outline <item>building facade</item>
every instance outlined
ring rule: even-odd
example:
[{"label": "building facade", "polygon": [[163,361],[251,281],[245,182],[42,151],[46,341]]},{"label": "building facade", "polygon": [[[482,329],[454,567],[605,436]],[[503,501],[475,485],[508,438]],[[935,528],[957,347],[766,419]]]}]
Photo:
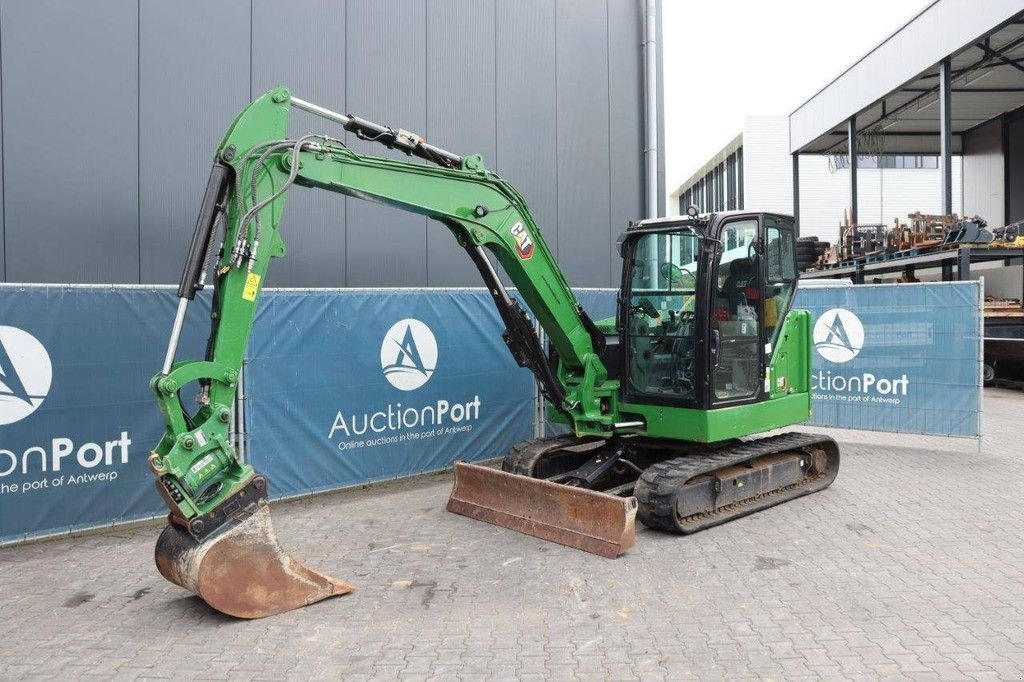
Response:
[{"label": "building facade", "polygon": [[[432,143],[460,154],[481,153],[487,166],[513,183],[526,197],[536,219],[574,286],[617,285],[621,270],[612,243],[629,221],[643,215],[642,8],[633,0],[566,2],[551,0],[195,0],[6,1],[0,2],[0,206],[0,279],[9,282],[173,283],[179,276],[214,150],[235,114],[255,96],[283,84],[298,96],[335,110],[424,134]],[[290,252],[268,275],[270,286],[479,286],[477,271],[441,224],[362,201],[299,188],[290,193],[281,230]],[[322,132],[340,137],[342,130],[302,112],[293,112],[290,133]],[[387,155],[383,148],[351,140],[355,150]]]},{"label": "building facade", "polygon": [[[793,213],[793,165],[789,150],[789,125],[787,116],[747,117],[743,131],[671,194],[670,205],[681,215],[690,204],[702,211],[745,209]],[[940,213],[939,156],[922,154],[886,154],[883,149],[880,155],[861,155],[859,159],[859,222],[892,225],[897,217],[904,222],[912,212]],[[802,156],[799,167],[801,191],[799,220],[801,234],[817,236],[825,241],[837,241],[844,211],[849,205],[850,168],[846,156],[808,156]],[[963,213],[961,158],[956,155],[953,166],[954,210]]]}]

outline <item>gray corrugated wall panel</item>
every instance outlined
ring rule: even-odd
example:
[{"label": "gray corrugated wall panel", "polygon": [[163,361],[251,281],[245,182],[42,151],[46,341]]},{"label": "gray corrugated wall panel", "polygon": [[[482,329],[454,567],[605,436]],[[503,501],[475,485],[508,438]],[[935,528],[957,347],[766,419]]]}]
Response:
[{"label": "gray corrugated wall panel", "polygon": [[1006,172],[1009,178],[1008,195],[1006,199],[1008,214],[1004,217],[1007,224],[1024,219],[1024,182],[1020,182],[1024,175],[1024,117],[1018,114],[1014,114],[1007,117],[1008,133],[1008,143]]},{"label": "gray corrugated wall panel", "polygon": [[2,37],[4,60],[5,222],[7,280],[27,282],[137,282],[139,273],[138,188],[137,26],[138,18],[136,0],[84,2],[77,0],[40,0],[32,2],[5,2],[3,8]]},{"label": "gray corrugated wall panel", "polygon": [[139,162],[140,239],[141,277],[142,283],[171,283],[179,279],[216,148],[236,114],[249,102],[249,0],[181,0],[171,3],[160,0],[139,1]]},{"label": "gray corrugated wall panel", "polygon": [[[283,83],[305,98],[427,135],[431,140],[460,153],[484,152],[487,163],[524,193],[536,219],[575,284],[615,284],[597,263],[612,262],[610,238],[635,211],[627,210],[635,189],[618,196],[632,160],[629,146],[642,146],[639,127],[621,139],[630,124],[617,123],[610,137],[607,115],[636,119],[642,104],[616,90],[640,91],[640,73],[628,84],[635,59],[626,46],[639,38],[639,8],[633,0],[557,2],[561,49],[556,50],[556,0],[497,0],[459,5],[439,1],[428,15],[425,1],[302,0],[300,4],[252,0],[253,37],[246,36],[246,4],[159,3],[149,0],[0,2],[2,141],[0,248],[7,281],[111,282],[176,282],[216,142],[248,96]],[[271,269],[270,283],[278,285],[375,285],[476,284],[479,279],[442,227],[391,209],[299,188],[291,194],[283,228],[290,255]],[[298,111],[292,133],[335,128]],[[353,142],[360,150],[403,158],[372,144]],[[460,103],[445,116],[444,97]],[[244,64],[252,47],[251,81]]]},{"label": "gray corrugated wall panel", "polygon": [[[2,95],[3,87],[3,46],[2,35],[0,35],[0,282],[6,282],[6,268],[4,222],[4,190],[3,167],[3,99]],[[2,26],[3,20],[3,7],[0,3],[0,26]]]},{"label": "gray corrugated wall panel", "polygon": [[[497,0],[496,24],[499,28],[496,37],[496,127],[497,157],[494,169],[523,195],[550,248],[558,255],[556,128],[556,105],[555,0]],[[499,30],[509,26],[516,26],[514,31]]]},{"label": "gray corrugated wall panel", "polygon": [[962,157],[962,203],[964,215],[980,215],[993,227],[1004,225],[1005,201],[1005,161],[1002,147],[1003,119],[999,117],[963,136],[964,153]]},{"label": "gray corrugated wall panel", "polygon": [[[254,97],[279,85],[286,85],[296,96],[339,112],[345,112],[345,58],[346,52],[345,3],[334,0],[295,0],[285,3],[275,0],[253,0],[252,92]],[[281,233],[288,248],[287,256],[274,262],[268,274],[268,283],[273,286],[344,286],[346,282],[345,254],[346,242],[346,197],[321,190],[311,190],[296,186],[289,192],[281,226]],[[289,134],[295,136],[310,132],[320,132],[339,138],[344,136],[341,126],[293,108],[290,115]],[[296,38],[282,42],[283,35]]]},{"label": "gray corrugated wall panel", "polygon": [[606,286],[610,284],[608,277],[610,208],[608,92],[608,23],[605,3],[588,0],[558,1],[556,22],[557,78],[558,257],[570,284],[574,286]]},{"label": "gray corrugated wall panel", "polygon": [[[643,217],[644,195],[643,140],[643,67],[641,51],[642,17],[636,3],[608,0],[608,24],[615,29],[608,32],[609,46],[610,192],[610,244],[614,242],[630,221]],[[621,278],[621,259],[612,246],[609,260],[610,264],[609,285],[616,286]]]},{"label": "gray corrugated wall panel", "polygon": [[[425,0],[349,0],[347,20],[347,61],[346,84],[348,109],[351,113],[376,122],[421,133],[426,127],[426,71]],[[346,223],[348,230],[347,269],[349,286],[420,286],[426,283],[426,218],[364,201],[348,200]],[[352,147],[361,152],[408,159],[399,153],[388,153],[380,145],[352,140]]]},{"label": "gray corrugated wall panel", "polygon": [[[427,115],[426,136],[433,144],[461,155],[480,153],[487,168],[495,169],[495,0],[427,0],[426,34],[427,38]],[[427,283],[431,286],[456,286],[480,282],[479,273],[463,249],[459,247],[449,230],[436,221],[429,221],[427,227]]]}]

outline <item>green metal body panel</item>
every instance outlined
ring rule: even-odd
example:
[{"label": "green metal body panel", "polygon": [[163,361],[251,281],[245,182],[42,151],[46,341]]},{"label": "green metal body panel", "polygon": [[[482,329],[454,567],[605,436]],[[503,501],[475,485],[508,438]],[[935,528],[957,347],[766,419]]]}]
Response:
[{"label": "green metal body panel", "polygon": [[[807,310],[791,310],[786,318],[770,360],[766,385],[770,388],[767,399],[740,405],[724,406],[704,410],[628,402],[620,403],[618,419],[624,421],[642,419],[646,424],[643,434],[650,437],[693,442],[711,443],[760,433],[804,422],[810,415],[811,333],[811,315]],[[549,420],[558,423],[567,423],[566,417],[555,410],[549,410]],[[615,330],[614,317],[597,322],[601,330]]]},{"label": "green metal body panel", "polygon": [[[810,333],[807,313],[790,313],[771,363],[771,396],[761,402],[704,411],[638,404],[620,405],[619,381],[611,379],[598,356],[577,301],[520,194],[512,186],[485,168],[479,156],[464,157],[461,168],[453,169],[357,154],[335,140],[324,140],[317,148],[299,152],[295,184],[339,193],[427,216],[443,224],[453,234],[453,246],[482,247],[495,256],[541,325],[559,356],[557,376],[566,396],[556,417],[571,422],[574,433],[608,438],[621,433],[641,433],[658,438],[710,442],[763,431],[805,420],[809,413]],[[278,88],[254,100],[235,119],[217,150],[216,160],[233,168],[235,178],[227,200],[225,245],[216,268],[218,294],[211,356],[208,360],[175,362],[169,374],[158,374],[151,381],[167,430],[150,457],[150,467],[172,494],[167,504],[186,520],[211,512],[245,487],[254,474],[250,466],[240,462],[228,439],[230,412],[269,261],[287,253],[279,229],[286,193],[259,210],[260,226],[250,220],[240,236],[245,212],[285,187],[292,169],[293,150],[284,148],[261,156],[267,144],[285,139],[291,101],[287,89]],[[207,385],[205,402],[194,415],[187,412],[178,395],[182,388],[201,380]],[[253,257],[239,266],[231,249],[240,238],[252,247]],[[647,421],[647,430],[615,425],[639,417]],[[596,325],[607,336],[616,332],[612,317]],[[251,196],[254,176],[256,201]]]},{"label": "green metal body panel", "polygon": [[599,320],[595,320],[595,324],[599,330],[607,336],[617,334],[616,317],[610,317]]},{"label": "green metal body panel", "polygon": [[692,442],[711,443],[760,433],[802,422],[807,419],[809,412],[809,396],[805,394],[792,394],[756,403],[704,410],[645,405],[622,404],[623,418],[627,419],[634,415],[645,419],[647,426],[643,434],[651,437]]}]

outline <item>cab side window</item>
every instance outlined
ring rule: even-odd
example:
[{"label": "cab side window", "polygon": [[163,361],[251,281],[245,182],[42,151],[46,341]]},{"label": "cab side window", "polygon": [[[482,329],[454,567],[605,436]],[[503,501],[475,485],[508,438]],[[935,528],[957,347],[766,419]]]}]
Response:
[{"label": "cab side window", "polygon": [[766,332],[766,355],[770,357],[777,343],[783,320],[791,307],[796,287],[797,277],[793,226],[791,221],[770,217],[765,218],[765,234],[766,282],[764,304],[764,321]]},{"label": "cab side window", "polygon": [[717,366],[713,370],[713,388],[716,399],[727,400],[747,398],[755,394],[760,386],[760,329],[762,313],[762,293],[760,285],[760,257],[756,249],[758,224],[756,218],[728,223],[721,233],[722,253],[720,257],[714,306],[711,324],[713,333],[717,332],[719,349]]}]

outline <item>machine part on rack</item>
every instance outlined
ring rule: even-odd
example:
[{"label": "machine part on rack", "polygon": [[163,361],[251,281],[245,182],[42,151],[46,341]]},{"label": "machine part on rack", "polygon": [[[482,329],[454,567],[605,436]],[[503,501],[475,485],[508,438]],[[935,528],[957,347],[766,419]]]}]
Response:
[{"label": "machine part on rack", "polygon": [[954,244],[986,244],[991,243],[994,239],[994,235],[992,231],[988,230],[986,221],[976,216],[968,220],[963,220],[947,232],[943,241],[943,245]]}]

